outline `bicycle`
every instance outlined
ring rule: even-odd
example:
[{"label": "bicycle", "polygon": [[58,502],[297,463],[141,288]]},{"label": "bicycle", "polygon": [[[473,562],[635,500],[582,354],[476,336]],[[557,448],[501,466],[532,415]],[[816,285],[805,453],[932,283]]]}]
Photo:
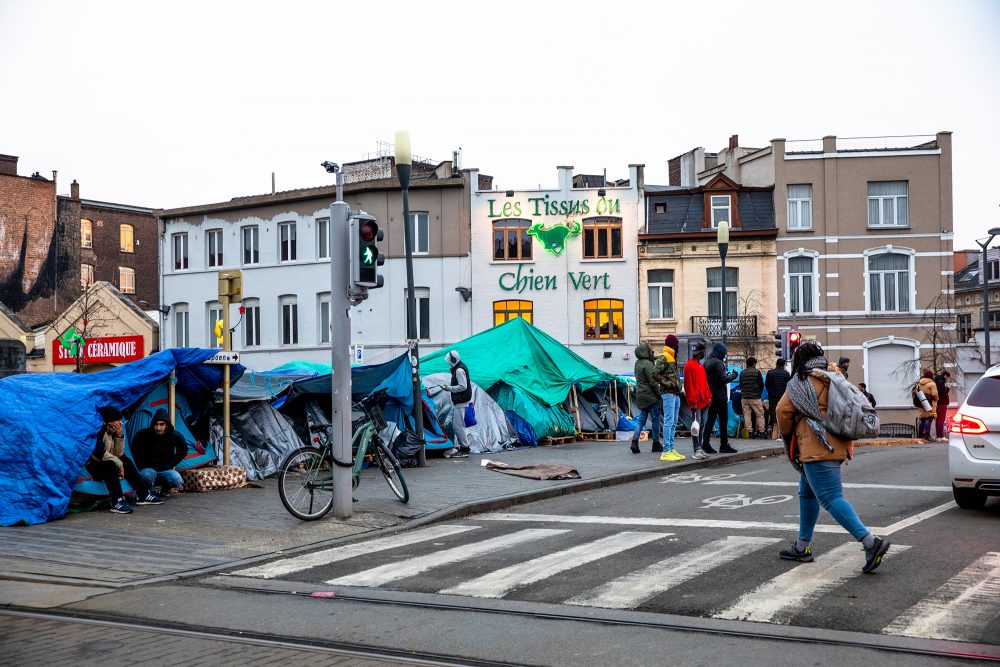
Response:
[{"label": "bicycle", "polygon": [[292,451],[281,465],[278,480],[279,495],[286,510],[298,519],[307,521],[320,519],[328,513],[333,505],[333,466],[352,467],[352,490],[358,487],[365,458],[369,453],[395,496],[402,502],[408,502],[409,492],[398,461],[379,435],[387,425],[378,402],[385,394],[384,390],[364,398],[352,406],[365,414],[361,419],[353,423],[352,449],[355,453],[352,462],[338,461],[333,454],[333,439],[330,433],[331,424],[311,426],[310,431],[315,434],[321,446],[305,446]]}]

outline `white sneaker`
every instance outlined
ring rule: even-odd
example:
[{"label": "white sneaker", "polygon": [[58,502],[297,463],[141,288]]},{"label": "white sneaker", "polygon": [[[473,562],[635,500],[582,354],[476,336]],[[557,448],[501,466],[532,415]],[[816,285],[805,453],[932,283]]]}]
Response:
[{"label": "white sneaker", "polygon": [[452,458],[457,452],[458,454],[458,449],[456,448],[449,448],[443,453],[443,457],[446,458]]},{"label": "white sneaker", "polygon": [[692,458],[698,460],[703,460],[709,458],[707,454],[703,450],[699,449],[694,453]]}]

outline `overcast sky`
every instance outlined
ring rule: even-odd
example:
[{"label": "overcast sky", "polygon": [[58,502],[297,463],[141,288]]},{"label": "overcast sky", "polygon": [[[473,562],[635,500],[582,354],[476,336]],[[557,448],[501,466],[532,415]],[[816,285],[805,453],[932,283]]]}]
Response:
[{"label": "overcast sky", "polygon": [[461,147],[463,164],[494,176],[497,188],[555,187],[557,165],[574,165],[577,171],[626,178],[628,163],[645,163],[648,183],[667,183],[667,160],[696,146],[719,151],[735,133],[743,146],[765,146],[771,138],[814,139],[830,133],[843,137],[954,133],[955,248],[974,247],[973,239],[1000,223],[1000,192],[993,169],[1000,154],[1000,9],[998,0],[785,2],[471,2],[267,2],[177,1],[161,3],[0,0],[0,152],[20,156],[20,174],[59,172],[59,193],[68,194],[70,180],[80,181],[82,197],[158,208],[201,204],[270,191],[272,171],[279,190],[330,184],[320,161],[351,162],[371,155],[399,129],[409,129],[414,154],[441,162]]}]

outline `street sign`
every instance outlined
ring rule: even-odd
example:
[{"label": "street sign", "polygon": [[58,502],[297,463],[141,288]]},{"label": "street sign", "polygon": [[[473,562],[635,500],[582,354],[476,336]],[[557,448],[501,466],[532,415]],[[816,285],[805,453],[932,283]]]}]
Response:
[{"label": "street sign", "polygon": [[230,365],[239,364],[239,353],[234,351],[220,351],[204,361],[205,364]]}]

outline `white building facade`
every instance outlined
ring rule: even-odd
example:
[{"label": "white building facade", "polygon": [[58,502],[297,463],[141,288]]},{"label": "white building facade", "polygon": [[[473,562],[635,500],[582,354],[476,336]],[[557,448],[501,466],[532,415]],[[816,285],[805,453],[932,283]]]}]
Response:
[{"label": "white building facade", "polygon": [[475,305],[472,318],[473,330],[478,333],[519,315],[596,366],[612,373],[631,373],[634,366],[634,349],[639,340],[637,261],[638,232],[643,222],[643,165],[631,165],[628,186],[573,188],[573,167],[558,167],[557,189],[505,191],[477,190],[471,195],[472,281]]}]

